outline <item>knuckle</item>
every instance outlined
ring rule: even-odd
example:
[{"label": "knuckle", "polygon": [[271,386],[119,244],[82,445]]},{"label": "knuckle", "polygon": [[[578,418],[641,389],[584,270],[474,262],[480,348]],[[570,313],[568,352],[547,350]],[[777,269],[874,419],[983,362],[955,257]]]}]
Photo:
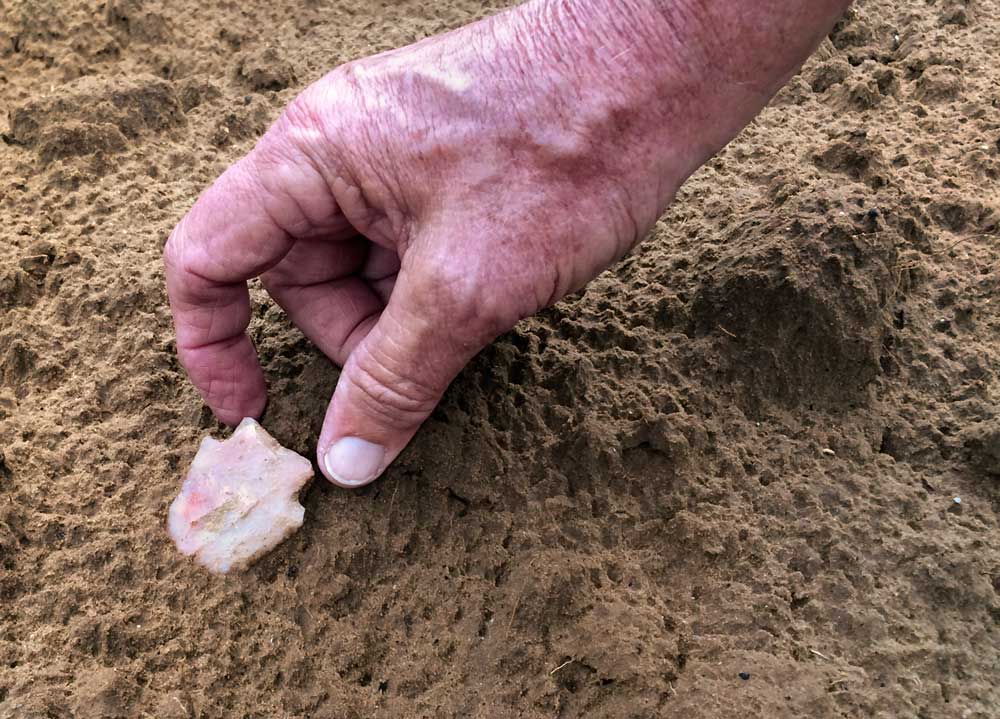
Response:
[{"label": "knuckle", "polygon": [[168,270],[169,271],[177,266],[177,255],[176,240],[174,240],[174,234],[171,233],[164,246],[162,255],[163,261]]},{"label": "knuckle", "polygon": [[471,339],[487,341],[510,328],[519,319],[513,316],[511,303],[502,296],[503,283],[490,272],[481,267],[458,267],[450,263],[440,263],[419,275],[414,290],[414,296],[421,299],[423,306],[422,310],[430,316],[441,318],[454,328],[460,328],[463,333],[472,335]]},{"label": "knuckle", "polygon": [[478,302],[479,282],[473,274],[465,270],[458,270],[447,264],[434,264],[417,277],[416,296],[425,298],[449,314],[456,310],[461,312]]},{"label": "knuckle", "polygon": [[182,220],[172,231],[167,239],[163,249],[162,256],[164,264],[168,273],[176,272],[183,269],[184,261],[184,253],[182,237],[184,220]]},{"label": "knuckle", "polygon": [[280,124],[287,130],[291,132],[313,130],[322,127],[321,107],[317,99],[317,92],[313,86],[305,90],[293,99],[286,107],[281,116]]},{"label": "knuckle", "polygon": [[380,360],[370,352],[365,352],[357,361],[351,377],[351,383],[356,391],[355,398],[364,408],[367,415],[378,421],[380,425],[394,429],[409,429],[420,424],[439,402],[442,390],[409,376],[390,366],[389,362]]},{"label": "knuckle", "polygon": [[322,80],[304,90],[287,105],[277,120],[258,144],[257,149],[262,156],[278,165],[285,163],[288,159],[297,160],[304,158],[319,157],[329,142],[329,134],[335,125],[326,119],[331,116],[325,97],[326,93],[319,86]]},{"label": "knuckle", "polygon": [[310,144],[327,137],[328,133],[336,131],[343,123],[343,118],[348,117],[359,108],[357,95],[358,77],[353,63],[348,63],[335,69],[303,90],[285,108],[277,124],[282,136],[294,142]]}]

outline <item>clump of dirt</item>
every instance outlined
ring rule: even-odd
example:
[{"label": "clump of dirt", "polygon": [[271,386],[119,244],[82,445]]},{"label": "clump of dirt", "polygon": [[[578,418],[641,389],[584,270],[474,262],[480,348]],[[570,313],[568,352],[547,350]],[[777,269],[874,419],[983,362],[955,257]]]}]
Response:
[{"label": "clump of dirt", "polygon": [[[213,578],[177,554],[163,529],[167,508],[203,435],[220,432],[177,364],[159,257],[165,237],[202,188],[247,150],[297,91],[339,62],[415,41],[499,8],[495,3],[320,3],[112,0],[102,4],[16,0],[0,19],[0,326],[0,718],[298,716],[570,717],[997,716],[1000,606],[1000,201],[992,190],[1000,173],[1000,7],[997,3],[860,1],[758,120],[693,178],[643,246],[580,293],[520,325],[475,358],[410,447],[379,483],[353,494],[317,481],[305,496],[306,525],[245,575]],[[310,457],[338,373],[256,288],[252,329],[272,396],[263,424],[282,444]]]},{"label": "clump of dirt", "polygon": [[[8,143],[37,149],[43,163],[75,155],[110,154],[124,151],[129,140],[136,141],[144,130],[158,133],[184,123],[184,116],[172,85],[159,79],[150,77],[133,82],[96,80],[92,77],[84,77],[66,84],[59,95],[21,104],[10,115],[10,133],[6,136]],[[86,138],[96,138],[96,142],[90,143]]]}]

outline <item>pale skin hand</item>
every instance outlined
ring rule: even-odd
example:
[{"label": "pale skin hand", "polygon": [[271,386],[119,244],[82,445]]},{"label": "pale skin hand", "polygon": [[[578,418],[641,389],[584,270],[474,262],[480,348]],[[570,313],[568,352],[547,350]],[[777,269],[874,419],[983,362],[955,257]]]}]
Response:
[{"label": "pale skin hand", "polygon": [[579,288],[623,255],[648,231],[686,177],[737,134],[806,58],[849,3],[841,0],[534,0],[513,10],[442,36],[338,68],[305,90],[247,156],[231,167],[203,194],[171,234],[165,249],[166,275],[180,359],[208,405],[225,424],[260,415],[267,399],[263,372],[245,330],[251,313],[246,280],[257,276],[290,318],[342,371],[317,447],[319,466],[330,480],[344,487],[362,486],[379,476],[411,439],[459,371],[484,346],[515,323]]}]

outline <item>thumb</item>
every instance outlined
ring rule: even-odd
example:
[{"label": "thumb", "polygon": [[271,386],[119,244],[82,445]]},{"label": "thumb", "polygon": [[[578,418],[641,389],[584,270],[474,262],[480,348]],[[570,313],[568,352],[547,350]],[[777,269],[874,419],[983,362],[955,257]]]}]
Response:
[{"label": "thumb", "polygon": [[493,313],[480,311],[481,298],[469,276],[442,277],[440,271],[408,271],[403,267],[385,309],[365,338],[354,348],[344,366],[324,421],[317,450],[319,467],[331,482],[352,489],[372,482],[398,456],[436,406],[450,383],[479,350],[508,327],[486,319]]}]

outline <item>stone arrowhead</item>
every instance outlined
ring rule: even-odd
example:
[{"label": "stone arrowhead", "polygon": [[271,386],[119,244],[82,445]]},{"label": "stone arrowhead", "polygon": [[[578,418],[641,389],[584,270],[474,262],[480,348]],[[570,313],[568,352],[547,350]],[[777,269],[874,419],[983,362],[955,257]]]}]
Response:
[{"label": "stone arrowhead", "polygon": [[230,437],[222,442],[208,436],[203,440],[178,495],[170,506],[167,529],[180,552],[193,557],[211,572],[222,573],[247,567],[297,530],[303,522],[304,509],[297,501],[298,494],[314,474],[309,460],[283,447],[253,419],[245,418]]}]

